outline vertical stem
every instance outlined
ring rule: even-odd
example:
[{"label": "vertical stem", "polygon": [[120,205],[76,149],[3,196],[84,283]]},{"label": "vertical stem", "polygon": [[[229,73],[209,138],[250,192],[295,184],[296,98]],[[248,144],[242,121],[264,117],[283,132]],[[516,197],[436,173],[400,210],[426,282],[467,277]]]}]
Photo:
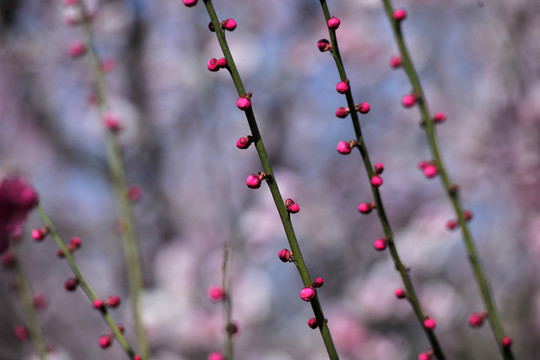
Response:
[{"label": "vertical stem", "polygon": [[20,296],[26,318],[30,336],[40,360],[47,360],[47,349],[37,318],[32,294],[19,260],[18,252],[16,243],[13,243],[11,248],[15,260],[14,263],[15,276],[17,289]]},{"label": "vertical stem", "polygon": [[[58,233],[54,225],[41,205],[42,204],[38,204],[37,208],[42,219],[55,240],[57,245],[63,253],[65,258],[78,281],[78,286],[80,286],[92,302],[99,299],[93,290],[78,266],[73,256]],[[124,350],[131,360],[135,356],[135,352],[129,344],[110,315],[107,308],[103,307],[100,312],[112,331],[116,339],[121,345]]]},{"label": "vertical stem", "polygon": [[[310,286],[312,282],[307,267],[305,263],[288,213],[273,173],[258,127],[252,107],[245,111],[245,112],[255,145],[265,174],[269,176],[267,182],[277,209],[289,243],[289,245],[294,256],[294,262],[303,282],[304,286]],[[246,94],[244,86],[225,38],[225,34],[222,28],[211,0],[204,0],[204,2],[216,33],[217,38],[226,60],[229,71],[239,96]],[[318,323],[321,334],[330,359],[333,360],[338,360],[339,358],[328,327],[317,295],[315,298],[310,302]]]},{"label": "vertical stem", "polygon": [[393,8],[390,0],[382,0],[386,14],[391,25],[397,45],[401,54],[403,68],[417,97],[417,101],[431,152],[443,186],[450,200],[457,217],[462,233],[463,239],[477,284],[480,290],[487,311],[487,315],[496,340],[503,359],[508,360],[514,359],[511,349],[502,347],[502,340],[505,334],[498,316],[496,308],[487,278],[479,261],[478,252],[476,248],[466,220],[463,215],[463,208],[460,201],[458,188],[452,184],[449,176],[441,156],[435,130],[435,126],[429,111],[427,102],[416,70],[405,42],[400,23],[393,18]]},{"label": "vertical stem", "polygon": [[[145,360],[150,360],[149,346],[140,311],[143,283],[138,241],[136,235],[130,201],[127,195],[128,189],[120,144],[118,136],[114,131],[106,130],[106,151],[109,170],[111,176],[116,200],[125,261],[127,270],[135,329],[139,351]],[[102,62],[95,45],[94,34],[88,13],[83,2],[78,1],[84,20],[82,24],[86,38],[86,43],[90,53],[90,66],[92,70],[94,93],[99,114],[102,119],[109,109],[106,81]]]},{"label": "vertical stem", "polygon": [[232,259],[231,248],[230,244],[225,244],[223,251],[222,278],[222,287],[225,294],[224,307],[224,318],[226,337],[225,356],[227,360],[234,360],[234,345],[233,341],[234,331],[234,325],[232,322],[232,296],[230,276],[230,271]]},{"label": "vertical stem", "polygon": [[[396,270],[399,272],[407,294],[407,298],[412,307],[417,318],[420,323],[431,346],[435,357],[440,360],[445,360],[445,356],[437,338],[433,330],[427,329],[423,324],[426,317],[424,313],[409,274],[409,269],[405,267],[400,258],[396,245],[395,245],[393,232],[385,210],[380,192],[378,187],[371,185],[372,194],[376,205],[376,211],[385,235],[389,251],[394,263]],[[367,147],[362,134],[358,113],[355,109],[356,107],[351,90],[345,94],[348,106],[360,153],[362,157],[366,173],[369,180],[375,175]],[[341,81],[348,80],[341,56],[335,30],[329,28],[328,30],[332,48],[331,53],[334,59]],[[330,12],[328,8],[326,0],[320,0],[322,9],[326,22],[331,18]]]}]

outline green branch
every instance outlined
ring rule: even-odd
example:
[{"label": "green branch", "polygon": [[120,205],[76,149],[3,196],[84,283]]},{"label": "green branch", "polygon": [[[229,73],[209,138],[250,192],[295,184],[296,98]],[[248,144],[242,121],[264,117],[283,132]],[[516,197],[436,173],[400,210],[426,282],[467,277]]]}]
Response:
[{"label": "green branch", "polygon": [[481,293],[487,312],[487,316],[504,360],[513,360],[514,357],[510,348],[502,346],[502,341],[505,336],[505,334],[498,316],[494,301],[490,289],[488,281],[481,266],[476,248],[466,220],[463,214],[463,208],[460,201],[458,187],[453,185],[441,157],[434,124],[431,117],[421,83],[405,42],[401,28],[401,22],[395,20],[393,16],[394,10],[391,4],[390,0],[382,0],[387,17],[392,27],[395,39],[401,55],[403,68],[406,73],[415,94],[432,155],[436,167],[444,188],[451,202],[461,228],[463,238],[473,272]]}]

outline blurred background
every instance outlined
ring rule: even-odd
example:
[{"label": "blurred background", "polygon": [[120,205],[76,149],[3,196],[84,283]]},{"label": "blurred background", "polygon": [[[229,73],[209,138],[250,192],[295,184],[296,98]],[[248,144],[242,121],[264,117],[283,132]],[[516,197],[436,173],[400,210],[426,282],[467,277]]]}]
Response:
[{"label": "blurred background", "polygon": [[[237,95],[227,71],[212,73],[206,69],[207,60],[222,57],[215,35],[207,29],[209,19],[202,2],[188,9],[179,1],[112,0],[88,2],[94,11],[97,48],[104,59],[114,59],[117,67],[107,75],[112,108],[125,126],[121,135],[129,183],[139,185],[144,193],[134,207],[141,247],[145,285],[143,313],[155,360],[206,359],[209,352],[223,350],[223,309],[207,299],[207,288],[220,284],[223,244],[232,244],[233,317],[241,329],[235,340],[237,359],[287,360],[328,358],[319,334],[306,325],[313,312],[300,298],[301,281],[294,265],[280,262],[276,253],[288,245],[266,184],[256,191],[245,187],[246,176],[262,169],[254,148],[238,151],[235,140],[250,133],[243,114],[235,106]],[[339,79],[331,54],[318,52],[316,41],[329,35],[318,1],[223,0],[214,2],[220,19],[235,18],[239,28],[226,36],[247,89],[253,92],[252,104],[283,196],[294,198],[302,210],[292,218],[311,276],[325,278],[319,295],[341,359],[398,360],[414,359],[430,347],[407,301],[395,299],[393,291],[402,284],[388,253],[374,252],[372,242],[383,234],[377,216],[358,214],[358,203],[372,200],[369,184],[358,152],[345,157],[336,152],[336,143],[354,138],[350,119],[337,119],[333,112],[346,101],[334,88]],[[443,156],[453,181],[461,186],[464,206],[475,214],[471,226],[506,331],[513,339],[516,359],[536,359],[540,350],[540,296],[538,259],[540,252],[540,4],[537,0],[479,1],[408,0],[394,2],[409,12],[402,26],[433,112],[444,111],[449,119],[437,129]],[[86,59],[70,59],[68,45],[82,38],[81,28],[66,26],[66,12],[61,1],[1,0],[0,11],[0,174],[20,173],[27,177],[39,192],[42,203],[65,239],[80,235],[84,245],[75,256],[99,296],[120,295],[125,301],[112,315],[127,327],[127,337],[133,339],[121,244],[115,231],[116,211],[106,164],[103,130],[95,108],[89,104],[91,77]],[[373,110],[360,118],[372,161],[385,163],[382,194],[402,259],[408,266],[426,313],[437,320],[437,334],[448,359],[500,359],[489,325],[474,330],[466,323],[470,313],[484,310],[459,233],[445,231],[445,224],[454,214],[438,179],[426,180],[416,163],[431,158],[417,108],[404,109],[399,101],[411,88],[403,71],[389,68],[389,59],[397,50],[379,0],[328,2],[332,15],[341,18],[338,39],[356,102],[369,101]],[[21,261],[34,293],[45,293],[51,304],[38,316],[48,343],[56,349],[51,359],[125,359],[119,344],[103,351],[97,339],[109,330],[81,291],[66,293],[63,283],[71,274],[66,262],[58,260],[52,238],[38,244],[29,239],[30,229],[43,224],[34,211],[21,246]],[[19,301],[11,289],[12,273],[1,271],[0,360],[32,359],[32,346],[16,340],[12,326],[25,321]]]}]

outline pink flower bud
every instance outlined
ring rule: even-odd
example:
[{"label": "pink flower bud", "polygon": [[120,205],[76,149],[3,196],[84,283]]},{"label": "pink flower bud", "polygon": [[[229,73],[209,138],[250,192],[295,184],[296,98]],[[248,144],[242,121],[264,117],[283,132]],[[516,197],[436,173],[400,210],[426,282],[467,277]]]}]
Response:
[{"label": "pink flower bud", "polygon": [[292,199],[286,199],[285,202],[285,204],[289,213],[298,213],[300,209],[299,205],[295,203]]},{"label": "pink flower bud", "polygon": [[252,137],[250,136],[245,136],[247,137],[242,137],[238,139],[236,144],[237,148],[242,149],[248,149],[252,142]]},{"label": "pink flower bud", "polygon": [[283,262],[287,262],[290,261],[292,253],[287,249],[283,249],[279,251],[278,255],[279,259]]},{"label": "pink flower bud", "polygon": [[398,9],[394,11],[393,16],[394,19],[399,22],[405,19],[407,15],[406,11],[403,9]]},{"label": "pink flower bud", "polygon": [[316,318],[310,318],[307,323],[310,328],[315,329],[319,326],[318,325]]},{"label": "pink flower bud", "polygon": [[227,62],[225,58],[221,58],[217,60],[217,65],[221,68],[225,68],[227,66]]},{"label": "pink flower bud", "polygon": [[66,280],[65,285],[65,289],[68,291],[75,291],[77,288],[79,282],[77,278],[73,277]]},{"label": "pink flower bud", "polygon": [[320,278],[316,278],[312,285],[314,288],[318,288],[322,287],[323,283],[323,279],[319,277]]},{"label": "pink flower bud", "polygon": [[376,187],[380,187],[383,183],[383,182],[382,178],[377,175],[374,175],[371,180],[371,184]]},{"label": "pink flower bud", "polygon": [[339,28],[340,24],[340,20],[339,19],[335,17],[331,17],[328,21],[328,26],[331,30],[335,30]]},{"label": "pink flower bud", "polygon": [[103,117],[103,122],[106,128],[110,130],[112,132],[116,132],[121,131],[122,127],[119,120],[117,116],[111,113],[106,113]]},{"label": "pink flower bud", "polygon": [[208,28],[211,32],[215,32],[214,26],[213,26],[212,22],[209,22],[208,27]]},{"label": "pink flower bud", "polygon": [[395,290],[394,293],[397,299],[402,299],[406,297],[406,293],[404,289],[400,288],[399,288]]},{"label": "pink flower bud", "polygon": [[231,18],[232,19],[227,19],[222,22],[222,26],[227,30],[229,31],[233,31],[236,29],[237,25],[236,21],[235,20]]},{"label": "pink flower bud", "polygon": [[15,334],[15,335],[19,341],[24,341],[28,339],[29,335],[28,329],[25,326],[21,325],[14,325],[13,330]]},{"label": "pink flower bud", "polygon": [[407,108],[415,105],[416,101],[417,100],[415,95],[411,94],[406,94],[408,95],[404,95],[402,99],[402,105]]},{"label": "pink flower bud", "polygon": [[73,237],[70,241],[70,245],[75,249],[77,249],[81,247],[82,243],[81,239],[78,237]]},{"label": "pink flower bud", "polygon": [[473,215],[471,211],[469,210],[464,210],[463,212],[463,216],[465,220],[466,221],[470,221],[472,219]]},{"label": "pink flower bud", "polygon": [[391,68],[396,69],[400,67],[402,63],[402,59],[401,56],[397,55],[393,55],[390,60],[390,64]]},{"label": "pink flower bud", "polygon": [[432,356],[431,353],[427,352],[423,352],[419,354],[418,360],[432,360]]},{"label": "pink flower bud", "polygon": [[435,320],[431,318],[428,318],[424,320],[424,327],[429,330],[434,330],[436,326],[436,324]]},{"label": "pink flower bud", "polygon": [[225,356],[222,354],[218,352],[214,352],[209,354],[207,360],[225,360]]},{"label": "pink flower bud", "polygon": [[512,344],[512,338],[508,336],[504,336],[501,341],[501,345],[505,348],[509,348]]},{"label": "pink flower bud", "polygon": [[246,183],[248,187],[253,189],[257,189],[259,188],[261,184],[261,180],[259,176],[254,174],[250,174],[247,178]]},{"label": "pink flower bud", "polygon": [[193,6],[197,5],[198,0],[183,0],[184,5],[187,7],[195,7]]},{"label": "pink flower bud", "polygon": [[83,42],[79,41],[74,41],[69,47],[68,51],[69,55],[73,58],[77,58],[85,54],[87,49],[86,50],[86,46]]},{"label": "pink flower bud", "polygon": [[102,300],[98,299],[97,299],[95,300],[94,300],[92,304],[95,309],[102,309],[104,306],[104,302]]},{"label": "pink flower bud", "polygon": [[128,189],[127,194],[128,199],[132,202],[135,202],[139,200],[142,196],[142,190],[140,186],[133,184],[135,185],[130,185]]},{"label": "pink flower bud", "polygon": [[339,107],[336,111],[336,117],[341,118],[346,118],[348,116],[349,112],[348,108],[343,107]]},{"label": "pink flower bud", "polygon": [[351,147],[349,143],[345,141],[342,141],[338,143],[337,147],[337,151],[341,154],[345,155],[350,153],[351,151]]},{"label": "pink flower bud", "polygon": [[300,293],[300,297],[305,301],[308,302],[312,300],[315,297],[316,293],[314,289],[310,287],[306,287],[302,289]]},{"label": "pink flower bud", "polygon": [[433,116],[432,121],[435,123],[441,123],[445,121],[446,119],[446,115],[444,113],[440,112],[438,113],[437,113]]},{"label": "pink flower bud", "polygon": [[338,93],[343,94],[347,93],[350,89],[348,80],[344,81],[339,82],[336,86],[336,89]]},{"label": "pink flower bud", "polygon": [[142,357],[139,355],[135,355],[133,358],[133,360],[142,360]]},{"label": "pink flower bud", "polygon": [[482,326],[485,319],[485,313],[472,313],[469,317],[468,322],[470,326],[476,328]]},{"label": "pink flower bud", "polygon": [[384,165],[381,163],[376,163],[374,167],[374,172],[377,174],[382,174],[382,173],[384,170]]},{"label": "pink flower bud", "polygon": [[317,42],[317,46],[318,48],[321,52],[325,52],[328,51],[332,49],[332,46],[330,42],[326,39],[321,39]]},{"label": "pink flower bud", "polygon": [[373,205],[369,203],[361,203],[358,207],[358,211],[363,214],[369,214],[372,210],[373,209]]},{"label": "pink flower bud", "polygon": [[361,113],[363,114],[367,114],[370,110],[370,104],[366,102],[362,102],[362,103],[358,105],[357,103],[356,108],[356,110]]},{"label": "pink flower bud", "polygon": [[244,111],[250,108],[251,106],[251,102],[249,98],[243,97],[239,97],[236,103],[236,104],[239,109]]},{"label": "pink flower bud", "polygon": [[99,342],[100,347],[105,348],[103,349],[110,347],[112,343],[112,339],[113,340],[111,335],[105,335],[100,337]]},{"label": "pink flower bud", "polygon": [[49,232],[49,229],[46,227],[39,229],[34,229],[31,234],[32,238],[37,241],[42,241],[46,236]]},{"label": "pink flower bud", "polygon": [[426,161],[422,161],[424,160],[420,161],[417,165],[417,167],[421,170],[423,170],[428,164],[428,162]]},{"label": "pink flower bud", "polygon": [[377,239],[376,241],[375,239],[374,246],[375,250],[380,251],[382,251],[386,249],[386,239]]},{"label": "pink flower bud", "polygon": [[431,178],[435,177],[438,173],[437,167],[435,165],[431,164],[427,164],[423,169],[423,172],[426,178]]},{"label": "pink flower bud", "polygon": [[208,290],[208,295],[209,299],[213,302],[217,302],[222,301],[225,297],[225,293],[221,287],[217,286],[211,286]]},{"label": "pink flower bud", "polygon": [[112,308],[116,308],[120,305],[121,301],[121,299],[119,296],[113,295],[111,296],[109,296],[105,301],[105,305],[108,307]]},{"label": "pink flower bud", "polygon": [[219,61],[215,58],[211,58],[207,63],[207,67],[209,71],[216,72],[220,69],[219,65],[217,64],[218,62]]},{"label": "pink flower bud", "polygon": [[49,300],[48,302],[48,298],[45,294],[39,293],[40,294],[35,294],[33,298],[34,307],[37,309],[44,309],[47,307]]},{"label": "pink flower bud", "polygon": [[447,230],[452,230],[456,229],[458,225],[457,221],[453,220],[448,220],[445,226]]}]

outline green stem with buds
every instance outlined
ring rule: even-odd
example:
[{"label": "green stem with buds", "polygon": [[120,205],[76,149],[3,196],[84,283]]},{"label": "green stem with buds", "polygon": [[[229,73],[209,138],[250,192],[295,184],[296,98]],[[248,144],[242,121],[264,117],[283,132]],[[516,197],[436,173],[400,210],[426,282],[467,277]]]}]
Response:
[{"label": "green stem with buds", "polygon": [[508,360],[514,359],[511,349],[502,347],[502,340],[505,334],[498,316],[487,278],[482,268],[474,242],[466,220],[463,214],[463,208],[459,196],[459,189],[451,181],[441,156],[435,130],[435,125],[430,114],[427,102],[416,70],[405,42],[401,27],[401,23],[393,18],[394,10],[390,0],[382,0],[385,12],[392,27],[395,39],[401,55],[403,69],[406,73],[417,99],[417,103],[422,117],[422,123],[426,133],[433,159],[444,188],[450,200],[461,228],[463,238],[473,272],[481,293],[486,309],[488,318],[503,359]]},{"label": "green stem with buds", "polygon": [[[130,201],[128,197],[128,189],[122,157],[122,153],[117,132],[107,129],[106,134],[106,148],[107,160],[115,194],[119,219],[119,223],[128,278],[136,336],[139,350],[145,360],[150,360],[150,355],[147,337],[140,311],[141,306],[140,302],[143,288],[142,273],[138,242],[135,229]],[[89,56],[93,77],[93,88],[99,115],[101,119],[108,113],[109,109],[106,81],[101,59],[96,49],[93,30],[91,25],[90,16],[82,1],[77,3],[81,9],[83,20],[82,24],[86,38],[86,44],[89,50]]]},{"label": "green stem with buds", "polygon": [[[267,183],[269,187],[287,237],[293,256],[295,264],[305,287],[311,286],[312,282],[306,265],[303,258],[292,224],[289,213],[285,205],[279,189],[263,143],[252,107],[249,107],[245,112],[252,135],[254,143],[260,159],[264,172],[267,176]],[[203,0],[206,7],[212,23],[219,43],[227,63],[227,67],[230,73],[238,94],[240,97],[246,94],[244,86],[225,38],[225,34],[214,8],[211,0]],[[326,349],[331,360],[338,360],[339,358],[328,327],[317,295],[311,302],[310,302],[316,318]]]},{"label": "green stem with buds", "polygon": [[[55,241],[57,245],[60,249],[73,272],[78,282],[78,286],[80,286],[86,294],[92,303],[99,299],[93,290],[75,261],[75,259],[71,253],[63,240],[58,233],[54,225],[41,205],[42,204],[38,204],[38,210],[41,217]],[[109,326],[115,337],[131,360],[135,356],[135,352],[126,339],[110,315],[106,307],[104,307],[99,310],[101,314]]]},{"label": "green stem with buds", "polygon": [[[389,221],[387,217],[380,193],[378,187],[371,185],[372,192],[376,206],[376,210],[382,226],[389,251],[395,265],[396,269],[400,274],[410,303],[416,316],[419,321],[432,348],[433,354],[440,360],[445,360],[445,357],[433,330],[425,328],[423,324],[426,318],[417,295],[414,289],[412,281],[409,275],[409,269],[402,263],[394,241],[393,232]],[[375,174],[367,147],[363,137],[359,120],[358,114],[351,89],[345,94],[350,113],[351,119],[353,124],[359,151],[362,157],[366,173],[370,181]],[[332,46],[331,53],[335,61],[336,66],[342,82],[348,80],[340,53],[335,30],[328,28],[329,35]],[[331,17],[326,0],[320,0],[326,23]]]}]

